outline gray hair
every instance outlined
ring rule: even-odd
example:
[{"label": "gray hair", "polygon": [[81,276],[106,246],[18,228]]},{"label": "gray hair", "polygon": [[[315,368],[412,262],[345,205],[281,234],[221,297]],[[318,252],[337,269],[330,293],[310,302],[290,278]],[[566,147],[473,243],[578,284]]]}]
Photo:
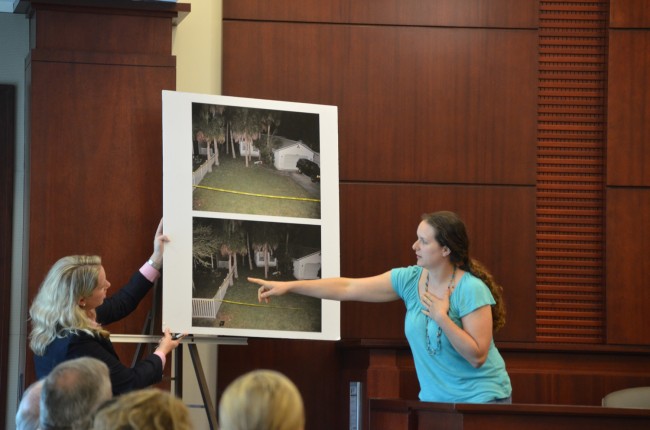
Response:
[{"label": "gray hair", "polygon": [[76,430],[89,429],[92,424],[92,416],[100,405],[112,397],[112,389],[107,364],[97,359],[89,357],[83,357],[59,363],[45,379],[43,384],[40,402],[40,425],[43,430],[68,429]]},{"label": "gray hair", "polygon": [[44,380],[39,380],[39,381],[32,383],[24,392],[18,407],[15,419],[16,429],[19,430],[37,430],[39,425],[40,406],[39,405],[43,381]]}]

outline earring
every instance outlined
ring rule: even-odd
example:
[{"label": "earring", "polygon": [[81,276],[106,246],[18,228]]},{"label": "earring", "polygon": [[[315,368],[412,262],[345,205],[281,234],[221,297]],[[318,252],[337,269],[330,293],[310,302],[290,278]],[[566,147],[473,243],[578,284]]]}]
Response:
[{"label": "earring", "polygon": [[85,308],[86,304],[85,303],[81,303],[79,304],[81,308]]}]

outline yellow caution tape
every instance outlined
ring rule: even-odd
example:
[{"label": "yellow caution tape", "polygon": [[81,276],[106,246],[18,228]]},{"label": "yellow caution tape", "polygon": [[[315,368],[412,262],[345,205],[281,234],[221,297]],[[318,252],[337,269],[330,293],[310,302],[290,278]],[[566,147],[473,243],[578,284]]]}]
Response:
[{"label": "yellow caution tape", "polygon": [[255,307],[276,308],[285,309],[300,310],[303,308],[293,307],[288,307],[278,306],[259,304],[240,302],[233,301],[227,300],[223,300],[215,299],[215,301],[221,301],[222,303],[226,303],[240,305]]},{"label": "yellow caution tape", "polygon": [[295,197],[283,196],[267,195],[263,194],[251,193],[239,191],[228,190],[219,188],[196,185],[193,185],[194,188],[198,188],[229,193],[259,197],[279,199],[296,200],[303,201],[320,202],[320,199],[306,198]]}]

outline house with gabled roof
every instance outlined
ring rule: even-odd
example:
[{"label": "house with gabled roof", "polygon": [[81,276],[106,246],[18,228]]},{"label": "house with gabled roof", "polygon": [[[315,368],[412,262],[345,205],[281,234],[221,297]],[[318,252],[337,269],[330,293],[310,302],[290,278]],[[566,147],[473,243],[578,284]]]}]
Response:
[{"label": "house with gabled roof", "polygon": [[274,165],[277,170],[296,171],[297,169],[296,164],[299,159],[304,158],[319,164],[320,160],[320,155],[314,151],[302,141],[296,141],[280,137],[275,137],[275,141],[281,141],[280,147],[273,149],[274,159]]}]

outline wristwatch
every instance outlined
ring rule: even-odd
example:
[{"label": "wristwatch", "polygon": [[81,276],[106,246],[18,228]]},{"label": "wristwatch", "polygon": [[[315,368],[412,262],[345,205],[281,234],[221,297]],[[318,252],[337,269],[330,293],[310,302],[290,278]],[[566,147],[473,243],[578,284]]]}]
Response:
[{"label": "wristwatch", "polygon": [[148,262],[153,268],[159,271],[161,270],[161,266],[163,265],[154,262],[152,259],[149,259]]}]

